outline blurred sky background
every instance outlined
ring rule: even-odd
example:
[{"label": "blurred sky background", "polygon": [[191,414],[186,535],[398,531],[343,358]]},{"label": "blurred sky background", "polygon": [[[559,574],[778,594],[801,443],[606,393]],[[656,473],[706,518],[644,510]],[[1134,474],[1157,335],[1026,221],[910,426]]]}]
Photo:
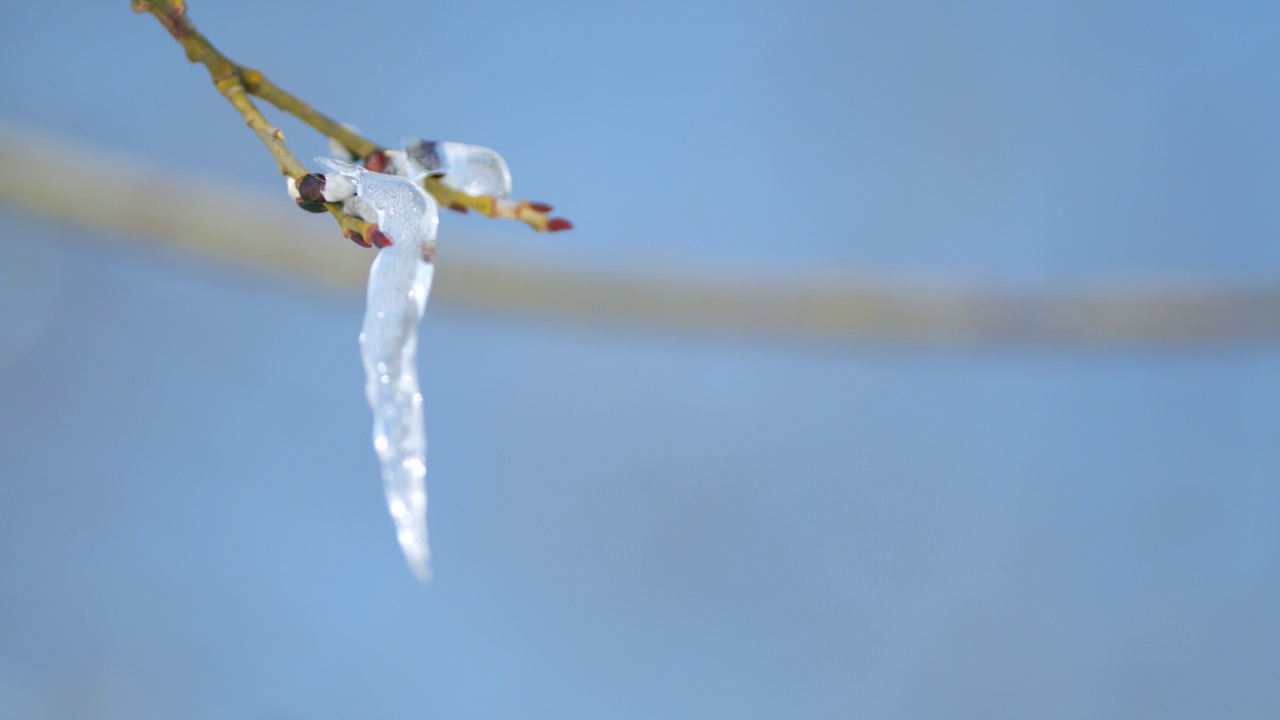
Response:
[{"label": "blurred sky background", "polygon": [[[16,720],[542,718],[1277,718],[1280,708],[1280,352],[1273,343],[1162,349],[921,348],[728,336],[518,317],[432,304],[420,336],[436,582],[421,588],[403,564],[382,499],[356,342],[363,299],[0,210],[0,717]],[[549,236],[475,217],[443,216],[441,245],[482,236],[601,266],[836,267],[955,276],[1035,289],[1130,276],[1195,277],[1222,284],[1280,282],[1280,4],[1273,2],[722,2],[264,2],[190,0],[192,19],[223,52],[387,144],[405,134],[486,144],[505,153],[520,196],[555,202],[579,229]],[[0,6],[0,119],[286,198],[268,153],[153,18],[131,14],[127,1],[7,2]],[[322,139],[270,110],[303,160],[325,151]],[[314,222],[317,243],[346,243],[323,217]]]}]

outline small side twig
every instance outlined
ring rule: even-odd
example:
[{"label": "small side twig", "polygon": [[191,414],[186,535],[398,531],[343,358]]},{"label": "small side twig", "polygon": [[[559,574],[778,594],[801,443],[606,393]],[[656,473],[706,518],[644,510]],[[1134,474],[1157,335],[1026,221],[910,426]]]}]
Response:
[{"label": "small side twig", "polygon": [[374,152],[381,151],[385,149],[335,120],[317,111],[309,104],[278,87],[260,71],[242,66],[238,66],[242,84],[248,92],[270,103],[282,111],[294,116],[322,134],[342,144],[354,157],[363,158]]},{"label": "small side twig", "polygon": [[283,133],[270,124],[246,94],[239,67],[224,56],[197,30],[186,14],[185,0],[132,0],[132,9],[136,12],[148,12],[157,17],[165,28],[182,46],[191,62],[204,64],[216,88],[232,105],[269,150],[284,175],[295,178],[306,174],[305,166],[285,147]]},{"label": "small side twig", "polygon": [[249,98],[244,87],[235,74],[215,81],[215,86],[219,91],[243,117],[248,125],[266,146],[278,165],[281,173],[295,180],[307,174],[307,170],[285,145],[283,132],[269,123]]}]

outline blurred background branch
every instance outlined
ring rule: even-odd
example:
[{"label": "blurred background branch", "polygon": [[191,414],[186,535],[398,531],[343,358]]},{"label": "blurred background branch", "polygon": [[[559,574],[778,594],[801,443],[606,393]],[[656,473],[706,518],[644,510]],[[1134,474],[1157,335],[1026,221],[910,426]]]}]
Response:
[{"label": "blurred background branch", "polygon": [[[598,269],[557,261],[550,255],[506,259],[468,249],[465,242],[450,245],[435,297],[447,303],[498,312],[720,332],[782,335],[802,338],[944,346],[996,343],[1043,345],[1126,346],[1270,342],[1280,339],[1280,288],[1268,285],[1245,286],[1153,277],[1042,291],[1001,289],[958,279],[950,282],[822,267],[809,270],[694,273],[665,267]],[[354,255],[345,243],[326,242],[323,234],[289,206],[200,178],[183,176],[22,130],[0,127],[0,166],[24,170],[0,174],[0,202],[57,220],[169,245],[232,265],[292,276],[342,290],[361,291],[371,255]],[[71,176],[97,191],[67,196]]]}]

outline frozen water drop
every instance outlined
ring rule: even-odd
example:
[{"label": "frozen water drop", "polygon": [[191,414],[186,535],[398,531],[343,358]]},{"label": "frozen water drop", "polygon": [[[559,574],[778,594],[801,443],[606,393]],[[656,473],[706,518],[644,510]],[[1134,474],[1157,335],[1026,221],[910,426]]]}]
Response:
[{"label": "frozen water drop", "polygon": [[443,175],[442,182],[449,187],[472,196],[486,195],[506,199],[511,198],[512,180],[507,163],[499,153],[487,147],[446,141],[427,141],[405,138],[405,152],[410,168],[415,175]]}]

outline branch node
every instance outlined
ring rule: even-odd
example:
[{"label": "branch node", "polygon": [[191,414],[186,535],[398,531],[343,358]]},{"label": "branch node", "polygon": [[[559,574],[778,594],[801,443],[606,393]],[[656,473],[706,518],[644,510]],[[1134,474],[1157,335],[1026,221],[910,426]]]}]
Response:
[{"label": "branch node", "polygon": [[186,6],[183,0],[168,2],[158,17],[167,30],[179,41],[185,40],[195,35],[195,28],[186,15]]},{"label": "branch node", "polygon": [[240,77],[241,84],[245,87],[246,91],[252,94],[257,94],[261,88],[265,79],[263,74],[258,70],[237,66],[238,73]]},{"label": "branch node", "polygon": [[324,192],[326,185],[326,178],[324,175],[315,173],[308,173],[296,181],[296,187],[299,195],[299,199],[307,203],[322,203],[325,201]]}]

